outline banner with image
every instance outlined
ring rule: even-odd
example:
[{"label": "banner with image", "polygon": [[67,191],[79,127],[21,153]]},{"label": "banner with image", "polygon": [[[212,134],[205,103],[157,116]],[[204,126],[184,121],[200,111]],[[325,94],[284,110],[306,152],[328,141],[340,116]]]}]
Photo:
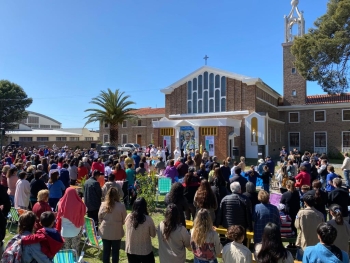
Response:
[{"label": "banner with image", "polygon": [[214,136],[205,136],[205,147],[208,152],[209,152],[209,156],[214,156],[215,154],[214,145],[215,147],[214,142]]},{"label": "banner with image", "polygon": [[163,145],[164,149],[166,146],[171,154],[171,136],[163,136]]},{"label": "banner with image", "polygon": [[196,147],[195,140],[195,131],[193,127],[189,126],[183,126],[181,127],[180,128],[180,136],[179,134],[180,142],[180,148],[183,150],[189,150],[193,149],[193,151]]}]

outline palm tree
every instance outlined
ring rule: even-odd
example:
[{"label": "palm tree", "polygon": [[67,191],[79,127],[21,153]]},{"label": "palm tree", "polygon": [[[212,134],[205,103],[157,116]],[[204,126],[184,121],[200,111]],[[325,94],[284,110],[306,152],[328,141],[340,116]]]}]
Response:
[{"label": "palm tree", "polygon": [[128,107],[136,103],[132,101],[127,100],[131,97],[118,90],[117,88],[114,92],[111,90],[109,88],[107,92],[103,91],[100,92],[100,95],[94,98],[89,103],[94,104],[100,107],[99,109],[86,109],[85,112],[91,112],[85,119],[87,120],[84,127],[88,124],[97,121],[101,123],[108,123],[110,127],[110,141],[112,145],[117,146],[118,142],[118,124],[120,124],[124,121],[131,118],[135,117],[132,112],[136,109]]}]

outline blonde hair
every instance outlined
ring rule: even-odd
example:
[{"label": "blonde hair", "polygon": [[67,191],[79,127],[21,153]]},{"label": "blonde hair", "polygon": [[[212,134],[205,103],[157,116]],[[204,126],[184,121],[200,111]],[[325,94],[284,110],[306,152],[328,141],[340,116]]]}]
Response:
[{"label": "blonde hair", "polygon": [[200,247],[204,245],[207,237],[207,235],[211,230],[212,232],[213,224],[209,212],[207,209],[200,209],[197,214],[194,221],[192,233],[192,239],[198,247]]},{"label": "blonde hair", "polygon": [[37,198],[38,202],[43,201],[45,201],[49,196],[49,190],[45,189],[46,190],[40,190],[38,193]]},{"label": "blonde hair", "polygon": [[288,180],[286,184],[287,189],[291,192],[293,192],[295,189],[295,184],[292,180]]},{"label": "blonde hair", "polygon": [[269,194],[268,192],[264,190],[260,190],[258,194],[258,199],[261,203],[266,204],[270,203],[269,202]]},{"label": "blonde hair", "polygon": [[107,192],[105,199],[106,207],[106,211],[107,213],[111,213],[113,208],[114,208],[116,202],[119,202],[120,200],[119,194],[117,189],[113,187],[111,187]]}]

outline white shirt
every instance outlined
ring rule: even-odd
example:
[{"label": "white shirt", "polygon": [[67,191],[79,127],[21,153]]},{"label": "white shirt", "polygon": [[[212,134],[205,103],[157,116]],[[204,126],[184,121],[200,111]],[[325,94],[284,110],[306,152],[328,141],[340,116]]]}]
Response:
[{"label": "white shirt", "polygon": [[154,148],[153,147],[150,151],[151,158],[152,157],[156,157],[157,155],[157,150]]},{"label": "white shirt", "polygon": [[94,159],[98,159],[99,155],[100,154],[96,151],[94,151]]},{"label": "white shirt", "polygon": [[345,157],[345,159],[344,160],[341,168],[345,170],[350,170],[350,157]]},{"label": "white shirt", "polygon": [[29,204],[30,190],[30,182],[25,179],[21,180],[20,178],[16,183],[16,188],[14,200],[15,204],[15,208],[28,208]]},{"label": "white shirt", "polygon": [[248,263],[252,262],[252,254],[250,250],[242,244],[233,241],[230,243],[226,244],[222,250],[222,256],[223,262],[228,263]]},{"label": "white shirt", "polygon": [[109,176],[110,175],[112,171],[110,166],[108,164],[105,168],[105,176]]},{"label": "white shirt", "polygon": [[181,154],[180,150],[176,149],[174,152],[174,158],[175,162],[180,156],[181,158]]},{"label": "white shirt", "polygon": [[80,232],[82,227],[78,227],[78,229],[70,220],[63,217],[62,216],[61,229],[61,233],[62,237],[70,238],[72,237],[76,237]]}]

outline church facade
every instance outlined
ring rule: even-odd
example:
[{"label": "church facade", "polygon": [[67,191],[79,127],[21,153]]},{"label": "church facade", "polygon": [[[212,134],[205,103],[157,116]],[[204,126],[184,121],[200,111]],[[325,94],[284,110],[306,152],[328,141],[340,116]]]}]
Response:
[{"label": "church facade", "polygon": [[153,122],[153,139],[155,145],[170,146],[172,151],[176,147],[183,149],[193,149],[206,148],[211,155],[215,155],[221,160],[228,156],[233,157],[244,156],[248,158],[261,158],[267,156],[277,157],[282,146],[286,146],[289,151],[295,148],[304,151],[333,154],[335,155],[341,152],[350,152],[350,94],[307,96],[307,89],[306,82],[296,69],[291,51],[294,37],[291,32],[294,25],[298,27],[298,37],[304,34],[304,22],[303,13],[299,11],[295,0],[290,14],[285,17],[285,41],[282,45],[283,53],[283,95],[278,93],[261,79],[249,77],[206,66],[200,68],[165,88],[161,90],[165,95],[165,117]]}]

